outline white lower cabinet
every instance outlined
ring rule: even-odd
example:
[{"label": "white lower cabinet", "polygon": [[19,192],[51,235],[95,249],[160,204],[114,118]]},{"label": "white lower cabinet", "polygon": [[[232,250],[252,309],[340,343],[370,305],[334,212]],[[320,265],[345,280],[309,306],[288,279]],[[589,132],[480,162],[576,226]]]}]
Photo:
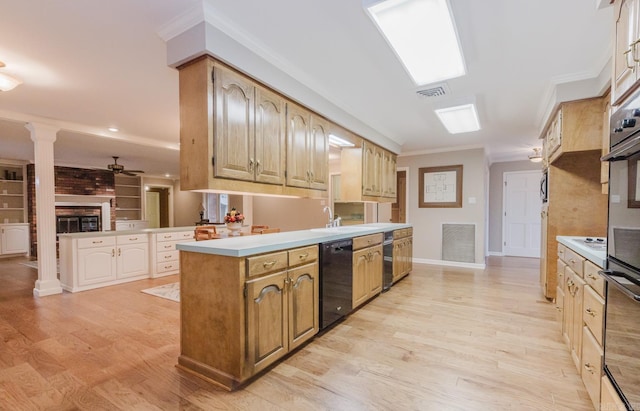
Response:
[{"label": "white lower cabinet", "polygon": [[117,236],[116,267],[116,275],[117,279],[141,276],[148,276],[149,272],[149,235],[136,235],[122,236]]},{"label": "white lower cabinet", "polygon": [[29,250],[29,224],[17,224],[0,224],[0,254],[4,255],[19,254],[27,254]]},{"label": "white lower cabinet", "polygon": [[179,273],[180,269],[179,252],[176,248],[176,244],[183,242],[194,240],[194,230],[187,231],[169,232],[156,233],[152,234],[150,243],[152,248],[151,252],[152,262],[152,272],[151,276],[155,278]]}]

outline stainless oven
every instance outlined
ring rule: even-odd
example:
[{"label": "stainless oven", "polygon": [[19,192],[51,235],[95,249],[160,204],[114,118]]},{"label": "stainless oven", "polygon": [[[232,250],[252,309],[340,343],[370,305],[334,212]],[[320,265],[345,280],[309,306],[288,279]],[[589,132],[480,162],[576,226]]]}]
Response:
[{"label": "stainless oven", "polygon": [[640,410],[640,172],[640,93],[615,112],[611,119],[611,151],[602,159],[610,162],[607,268],[601,273],[607,281],[607,307],[605,317],[604,370],[611,380],[629,410]]}]

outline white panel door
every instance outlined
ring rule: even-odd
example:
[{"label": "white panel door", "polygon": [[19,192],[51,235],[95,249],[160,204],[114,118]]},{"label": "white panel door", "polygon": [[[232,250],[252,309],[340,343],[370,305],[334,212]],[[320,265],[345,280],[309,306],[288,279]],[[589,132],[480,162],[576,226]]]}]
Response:
[{"label": "white panel door", "polygon": [[503,254],[509,256],[532,257],[540,258],[541,221],[540,212],[542,204],[539,194],[539,185],[541,177],[541,171],[527,171],[525,172],[508,172],[504,174],[503,230]]}]

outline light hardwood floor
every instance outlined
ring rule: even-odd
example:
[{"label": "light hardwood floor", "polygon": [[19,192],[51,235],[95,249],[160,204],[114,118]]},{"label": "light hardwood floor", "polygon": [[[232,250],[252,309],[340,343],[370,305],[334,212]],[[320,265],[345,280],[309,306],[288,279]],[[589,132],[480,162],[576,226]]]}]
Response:
[{"label": "light hardwood floor", "polygon": [[175,368],[179,351],[179,304],[139,292],[143,289],[179,280],[177,276],[147,280],[90,291],[37,298],[31,295],[37,271],[19,264],[25,259],[0,260],[0,410],[73,409],[100,410],[225,410],[593,410],[591,403],[561,338],[553,305],[543,299],[538,282],[538,260],[490,257],[487,270],[461,269],[415,264],[411,275],[332,329],[318,337],[240,391],[228,393]]}]

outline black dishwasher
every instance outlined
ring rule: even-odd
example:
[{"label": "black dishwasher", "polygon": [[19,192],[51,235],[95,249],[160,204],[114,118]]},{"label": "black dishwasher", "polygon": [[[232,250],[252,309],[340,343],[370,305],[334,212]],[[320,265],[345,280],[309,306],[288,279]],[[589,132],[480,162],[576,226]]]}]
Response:
[{"label": "black dishwasher", "polygon": [[320,329],[324,329],[333,324],[351,312],[352,308],[352,271],[353,265],[352,261],[353,247],[351,239],[322,243],[320,245],[321,250],[320,258]]}]

